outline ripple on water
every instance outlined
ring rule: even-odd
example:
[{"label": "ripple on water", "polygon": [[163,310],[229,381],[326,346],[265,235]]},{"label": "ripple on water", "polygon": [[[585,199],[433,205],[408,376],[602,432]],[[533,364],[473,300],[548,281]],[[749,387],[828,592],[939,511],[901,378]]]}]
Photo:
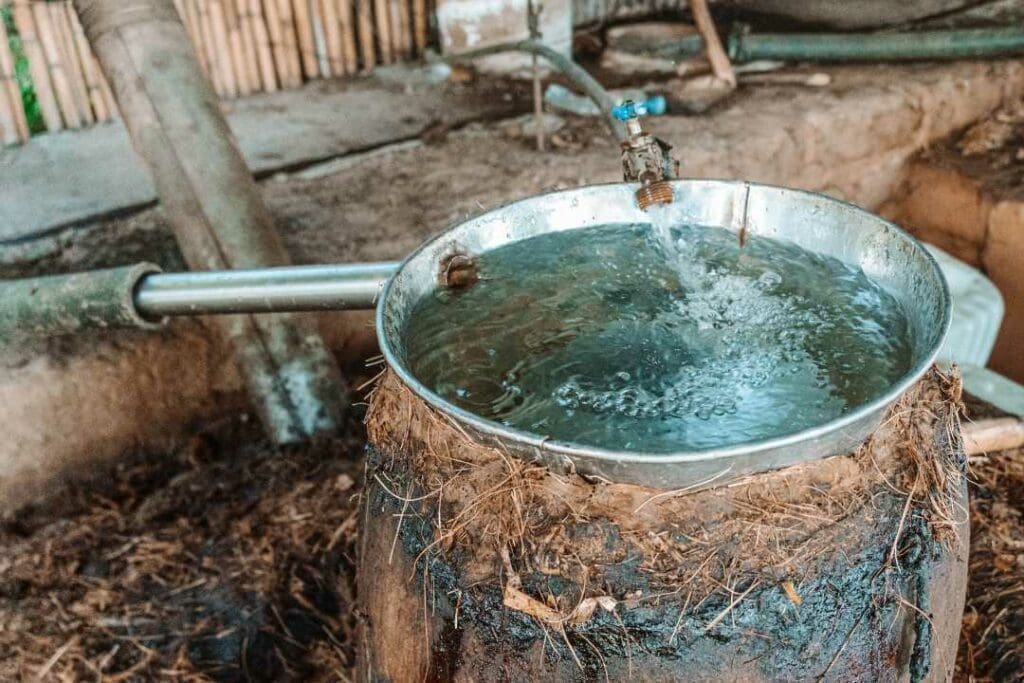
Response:
[{"label": "ripple on water", "polygon": [[906,319],[897,301],[858,269],[783,242],[752,236],[741,249],[733,234],[719,228],[672,224],[670,213],[654,214],[655,225],[612,225],[538,236],[494,250],[478,258],[482,281],[463,291],[439,291],[416,304],[403,333],[409,367],[418,378],[446,400],[489,419],[559,440],[607,448],[665,452],[726,446],[791,433],[826,422],[881,394],[910,368],[911,352]]}]

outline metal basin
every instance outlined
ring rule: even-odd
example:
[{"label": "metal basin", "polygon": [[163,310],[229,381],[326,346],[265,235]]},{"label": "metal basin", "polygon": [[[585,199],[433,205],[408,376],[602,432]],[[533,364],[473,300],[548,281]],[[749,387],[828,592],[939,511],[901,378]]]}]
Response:
[{"label": "metal basin", "polygon": [[581,229],[600,225],[650,223],[647,216],[637,205],[632,184],[598,185],[540,195],[506,205],[459,224],[422,245],[407,258],[383,290],[377,309],[377,332],[383,355],[399,378],[426,402],[453,419],[474,438],[561,471],[572,471],[612,481],[670,489],[716,485],[742,476],[851,451],[876,429],[886,411],[932,364],[949,326],[951,302],[947,286],[935,261],[921,245],[900,228],[855,206],[818,194],[737,181],[674,180],[674,200],[682,205],[686,222],[789,241],[803,248],[859,267],[902,304],[910,325],[914,356],[910,370],[876,399],[855,407],[836,419],[805,430],[773,438],[713,449],[660,453],[605,449],[551,439],[488,420],[447,402],[418,380],[407,366],[402,340],[407,318],[415,303],[439,286],[439,274],[454,254],[474,255],[543,233]]}]

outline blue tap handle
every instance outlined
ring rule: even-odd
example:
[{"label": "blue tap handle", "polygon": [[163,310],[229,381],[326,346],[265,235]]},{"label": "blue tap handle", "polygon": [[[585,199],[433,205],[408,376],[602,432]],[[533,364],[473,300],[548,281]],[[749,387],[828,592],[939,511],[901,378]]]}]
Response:
[{"label": "blue tap handle", "polygon": [[632,100],[627,100],[613,107],[611,111],[613,117],[619,121],[623,121],[644,116],[652,116],[661,115],[666,112],[667,106],[665,97],[660,95],[656,95],[640,102],[636,102]]}]

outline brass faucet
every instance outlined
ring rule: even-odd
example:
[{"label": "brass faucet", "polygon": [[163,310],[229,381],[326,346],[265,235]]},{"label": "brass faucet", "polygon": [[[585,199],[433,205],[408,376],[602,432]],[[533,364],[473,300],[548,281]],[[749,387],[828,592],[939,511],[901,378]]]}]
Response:
[{"label": "brass faucet", "polygon": [[625,123],[627,138],[621,145],[623,173],[625,182],[638,182],[641,186],[636,192],[636,198],[640,207],[645,210],[654,204],[673,202],[673,192],[669,181],[678,177],[679,164],[670,154],[671,146],[662,140],[644,131],[639,120],[640,116],[662,114],[665,110],[665,99],[659,95],[642,102],[627,100],[612,109],[612,116]]}]

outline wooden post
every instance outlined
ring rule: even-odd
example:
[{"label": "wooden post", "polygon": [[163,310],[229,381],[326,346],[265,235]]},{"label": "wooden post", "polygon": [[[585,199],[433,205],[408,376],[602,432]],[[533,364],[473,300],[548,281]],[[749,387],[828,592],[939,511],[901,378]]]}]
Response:
[{"label": "wooden post", "polygon": [[732,88],[736,88],[736,77],[729,59],[723,46],[707,4],[707,0],[689,0],[690,9],[694,18],[694,22],[704,41],[707,54],[714,76]]},{"label": "wooden post", "polygon": [[[134,146],[152,174],[157,193],[187,262],[193,269],[250,268],[288,264],[289,259],[277,233],[272,218],[243,159],[211,85],[203,75],[171,0],[74,0],[84,28],[109,79]],[[231,342],[250,395],[272,439],[278,443],[297,442],[319,433],[335,432],[340,426],[347,394],[335,362],[327,350],[311,317],[302,315],[230,316],[216,318],[221,330]]]}]

